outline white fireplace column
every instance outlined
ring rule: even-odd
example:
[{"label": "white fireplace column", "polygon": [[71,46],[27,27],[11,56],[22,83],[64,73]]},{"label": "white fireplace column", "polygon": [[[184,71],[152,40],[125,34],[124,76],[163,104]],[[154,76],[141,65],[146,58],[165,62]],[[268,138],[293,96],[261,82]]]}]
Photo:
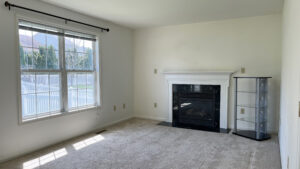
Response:
[{"label": "white fireplace column", "polygon": [[169,94],[168,100],[169,98],[168,107],[168,122],[172,122],[173,116],[173,94],[172,90],[173,84],[182,84],[203,85],[220,85],[221,90],[220,95],[220,128],[225,129],[229,128],[228,127],[228,97],[229,83],[231,75],[234,71],[165,71],[164,73],[165,77],[168,82],[168,96]]}]

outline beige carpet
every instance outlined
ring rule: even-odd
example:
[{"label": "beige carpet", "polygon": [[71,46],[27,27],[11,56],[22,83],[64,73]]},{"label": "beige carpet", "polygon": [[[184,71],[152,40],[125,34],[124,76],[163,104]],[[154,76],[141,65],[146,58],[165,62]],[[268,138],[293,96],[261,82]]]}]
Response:
[{"label": "beige carpet", "polygon": [[107,131],[99,135],[91,134],[65,142],[61,144],[9,161],[0,165],[0,169],[29,169],[33,168],[46,169],[280,169],[279,147],[276,135],[271,140],[258,142],[230,134],[224,134],[195,130],[174,128],[156,125],[157,121],[144,120],[140,119],[133,119],[108,128]]}]

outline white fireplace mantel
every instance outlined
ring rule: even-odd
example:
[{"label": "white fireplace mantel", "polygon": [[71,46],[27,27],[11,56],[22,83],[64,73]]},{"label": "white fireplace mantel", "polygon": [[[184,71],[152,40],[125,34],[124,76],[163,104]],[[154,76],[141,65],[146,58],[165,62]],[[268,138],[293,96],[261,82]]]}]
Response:
[{"label": "white fireplace mantel", "polygon": [[220,128],[225,129],[229,128],[228,127],[227,120],[228,122],[227,114],[228,116],[228,93],[230,77],[231,75],[234,71],[166,71],[162,73],[166,76],[165,77],[168,82],[169,99],[168,114],[169,114],[168,118],[168,122],[172,122],[173,116],[173,110],[172,106],[173,104],[172,100],[173,100],[172,88],[173,84],[189,84],[210,85],[219,85],[221,86],[220,107]]}]

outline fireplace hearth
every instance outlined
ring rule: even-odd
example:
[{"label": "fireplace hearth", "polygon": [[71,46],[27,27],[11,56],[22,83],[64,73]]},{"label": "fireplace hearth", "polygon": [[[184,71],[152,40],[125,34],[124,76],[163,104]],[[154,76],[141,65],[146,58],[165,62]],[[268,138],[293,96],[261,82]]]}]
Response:
[{"label": "fireplace hearth", "polygon": [[214,131],[220,131],[220,97],[221,85],[200,85],[190,84],[192,85],[186,84],[173,84],[172,90],[173,94],[173,116],[172,125],[175,127],[179,127],[197,129],[207,130]]}]

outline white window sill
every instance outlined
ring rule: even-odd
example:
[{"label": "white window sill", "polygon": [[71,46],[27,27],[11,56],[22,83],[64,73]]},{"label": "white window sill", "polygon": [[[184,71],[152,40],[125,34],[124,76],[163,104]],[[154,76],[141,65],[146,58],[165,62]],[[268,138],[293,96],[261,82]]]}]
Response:
[{"label": "white window sill", "polygon": [[68,112],[56,112],[46,115],[41,115],[36,117],[24,119],[21,119],[19,125],[30,123],[38,121],[45,120],[58,117],[69,115],[77,113],[91,111],[97,110],[101,107],[99,106],[85,106],[87,107],[83,107],[76,109],[69,110]]}]

